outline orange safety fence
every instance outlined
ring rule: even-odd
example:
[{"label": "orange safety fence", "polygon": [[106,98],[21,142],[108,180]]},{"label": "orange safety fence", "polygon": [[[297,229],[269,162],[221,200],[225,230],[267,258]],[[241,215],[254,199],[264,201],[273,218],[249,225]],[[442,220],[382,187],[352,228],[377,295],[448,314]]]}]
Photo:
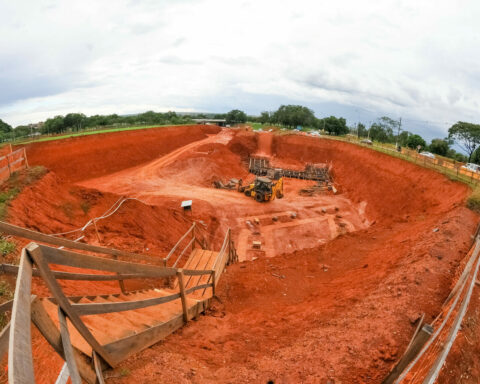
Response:
[{"label": "orange safety fence", "polygon": [[[14,172],[28,167],[28,162],[27,160],[25,148],[21,148],[17,150],[0,157],[0,183],[1,183],[8,179]],[[3,148],[9,148],[8,146]]]}]

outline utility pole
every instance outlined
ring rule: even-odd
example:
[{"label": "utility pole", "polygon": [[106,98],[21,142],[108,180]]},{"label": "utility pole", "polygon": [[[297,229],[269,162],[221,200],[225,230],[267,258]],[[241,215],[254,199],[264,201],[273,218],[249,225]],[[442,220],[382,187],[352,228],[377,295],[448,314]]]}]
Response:
[{"label": "utility pole", "polygon": [[397,130],[396,147],[398,150],[399,142],[398,144],[400,132],[401,132],[402,119],[400,116],[399,121],[399,122]]}]

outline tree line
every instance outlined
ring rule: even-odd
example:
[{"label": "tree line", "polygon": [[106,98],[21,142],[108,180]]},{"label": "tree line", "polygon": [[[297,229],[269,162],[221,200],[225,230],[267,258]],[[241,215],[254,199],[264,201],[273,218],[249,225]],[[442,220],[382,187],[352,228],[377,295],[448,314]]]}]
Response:
[{"label": "tree line", "polygon": [[[361,123],[349,128],[345,118],[332,116],[317,118],[312,110],[304,106],[298,105],[282,105],[275,111],[264,111],[258,116],[249,116],[243,111],[235,109],[223,114],[200,113],[180,114],[173,112],[162,113],[150,111],[144,113],[120,116],[116,114],[87,116],[82,113],[70,113],[64,116],[60,115],[47,119],[39,128],[32,125],[21,125],[14,128],[0,119],[0,142],[31,136],[33,133],[48,134],[57,134],[80,131],[100,127],[118,127],[140,125],[165,125],[188,124],[194,123],[193,118],[206,118],[225,119],[227,124],[233,124],[251,122],[281,126],[287,129],[304,128],[320,130],[329,135],[344,135],[349,134],[383,143],[389,143],[408,148],[424,150],[460,161],[466,161],[480,163],[480,125],[466,122],[459,122],[450,127],[446,138],[434,138],[429,145],[420,135],[401,129],[401,122],[386,116],[380,117],[368,127]],[[455,143],[460,146],[467,155],[461,154],[450,147]]]}]

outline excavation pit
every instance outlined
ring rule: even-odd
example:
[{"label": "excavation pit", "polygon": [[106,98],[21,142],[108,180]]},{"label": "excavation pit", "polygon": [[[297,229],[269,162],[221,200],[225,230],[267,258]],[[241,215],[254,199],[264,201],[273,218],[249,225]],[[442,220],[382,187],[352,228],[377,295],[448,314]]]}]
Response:
[{"label": "excavation pit", "polygon": [[[207,238],[218,250],[226,230],[230,226],[241,262],[228,268],[217,289],[219,300],[211,311],[161,343],[124,362],[120,368],[130,370],[130,376],[111,378],[111,383],[142,382],[179,382],[178,377],[192,379],[192,367],[198,382],[265,382],[274,376],[276,382],[359,382],[380,383],[407,346],[415,327],[409,319],[422,312],[429,320],[436,315],[454,283],[461,260],[469,248],[478,217],[463,206],[469,189],[430,170],[348,143],[299,135],[256,134],[242,129],[221,129],[211,126],[190,126],[131,131],[34,144],[27,147],[30,164],[47,166],[50,171],[44,178],[26,190],[11,204],[8,220],[14,224],[48,233],[64,232],[78,228],[107,210],[121,196],[135,197],[110,217],[97,223],[100,241],[93,230],[85,232],[85,241],[163,257],[194,220],[203,220]],[[285,198],[262,204],[233,190],[214,189],[213,180],[249,179],[248,158],[252,155],[267,156],[276,167],[302,169],[307,164],[331,163],[338,194],[299,195],[301,189],[312,185],[314,181],[285,179]],[[61,359],[39,341],[34,343],[35,367],[41,378],[53,382],[61,366]],[[179,207],[183,200],[193,200],[192,216],[184,214]],[[66,293],[73,295],[82,288],[77,282],[64,282]],[[47,289],[34,279],[34,294],[48,295]],[[252,250],[252,241],[262,241],[261,250]]]}]

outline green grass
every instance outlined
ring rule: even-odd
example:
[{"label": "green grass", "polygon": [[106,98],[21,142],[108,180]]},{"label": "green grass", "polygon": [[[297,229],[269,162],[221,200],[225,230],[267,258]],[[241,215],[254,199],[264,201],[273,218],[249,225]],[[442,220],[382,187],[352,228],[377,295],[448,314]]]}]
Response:
[{"label": "green grass", "polygon": [[250,122],[248,123],[254,130],[258,130],[263,129],[263,125],[262,123],[254,122]]},{"label": "green grass", "polygon": [[23,144],[21,145],[37,142],[42,142],[59,140],[76,137],[93,135],[100,134],[117,132],[122,131],[126,131],[146,129],[175,126],[179,126],[192,125],[190,124],[180,124],[178,125],[168,124],[166,125],[159,125],[137,126],[123,127],[102,129],[89,131],[78,132],[55,136],[48,136],[33,140],[29,139],[22,141],[17,141],[13,144],[18,145]]},{"label": "green grass", "polygon": [[15,250],[16,246],[16,244],[15,243],[2,238],[1,240],[0,238],[0,254],[4,256],[8,255],[9,254]]}]

